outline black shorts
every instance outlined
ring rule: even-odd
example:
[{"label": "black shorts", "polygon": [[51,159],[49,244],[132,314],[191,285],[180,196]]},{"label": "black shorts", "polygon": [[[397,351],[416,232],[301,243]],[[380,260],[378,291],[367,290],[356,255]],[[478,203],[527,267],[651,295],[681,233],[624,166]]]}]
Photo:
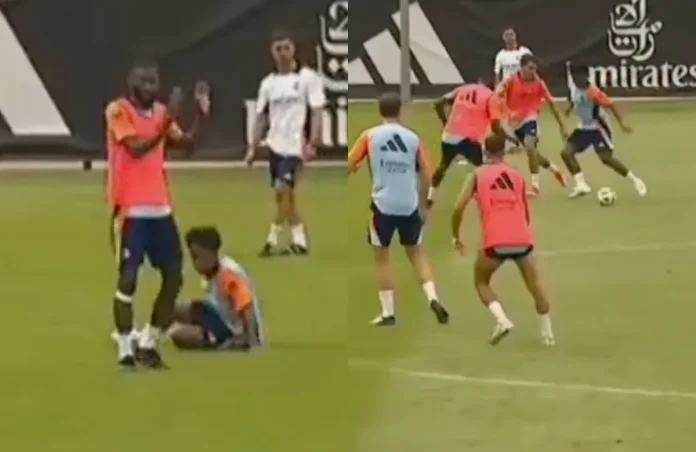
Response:
[{"label": "black shorts", "polygon": [[517,139],[522,143],[526,137],[531,137],[538,141],[539,139],[539,133],[538,124],[536,120],[529,120],[520,125],[514,130],[514,134]]},{"label": "black shorts", "polygon": [[368,230],[368,241],[370,245],[377,247],[390,247],[394,235],[398,230],[401,246],[414,247],[420,245],[422,241],[423,222],[418,209],[409,215],[391,215],[382,213],[376,205],[371,205],[372,213],[372,218]]},{"label": "black shorts", "polygon": [[568,139],[568,142],[573,148],[576,153],[580,153],[591,147],[597,152],[611,152],[614,148],[611,133],[609,130],[601,129],[575,129]]},{"label": "black shorts", "polygon": [[276,153],[271,150],[269,152],[269,166],[271,186],[276,188],[282,185],[287,186],[291,188],[295,186],[300,168],[302,167],[303,161],[301,157],[293,156],[287,156]]},{"label": "black shorts", "polygon": [[474,166],[478,167],[483,164],[484,157],[483,148],[481,143],[469,139],[465,139],[455,144],[443,142],[441,144],[443,159],[450,162],[457,156],[461,156]]},{"label": "black shorts", "polygon": [[183,265],[183,259],[182,246],[176,222],[172,214],[164,217],[154,218],[132,218],[128,217],[122,218],[114,217],[115,247],[119,268],[139,269],[147,259],[154,269],[181,269]]},{"label": "black shorts", "polygon": [[193,301],[190,306],[198,312],[198,321],[199,325],[204,331],[206,348],[215,349],[221,348],[233,341],[234,334],[216,310],[210,303],[203,301]]},{"label": "black shorts", "polygon": [[533,251],[535,247],[526,245],[524,246],[501,246],[491,247],[484,249],[484,253],[487,257],[501,261],[511,260],[515,261],[523,259],[529,256]]}]

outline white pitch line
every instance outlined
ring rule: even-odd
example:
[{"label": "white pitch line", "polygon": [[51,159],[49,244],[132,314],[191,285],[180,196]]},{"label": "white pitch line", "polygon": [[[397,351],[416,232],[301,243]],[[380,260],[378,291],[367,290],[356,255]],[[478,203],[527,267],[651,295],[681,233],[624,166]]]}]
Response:
[{"label": "white pitch line", "polygon": [[645,389],[641,388],[628,388],[597,386],[584,384],[569,384],[539,381],[495,378],[470,377],[465,375],[411,370],[393,367],[385,369],[392,373],[415,378],[462,383],[467,384],[486,385],[538,389],[546,389],[560,391],[597,393],[654,398],[668,398],[691,399],[696,400],[696,393]]}]

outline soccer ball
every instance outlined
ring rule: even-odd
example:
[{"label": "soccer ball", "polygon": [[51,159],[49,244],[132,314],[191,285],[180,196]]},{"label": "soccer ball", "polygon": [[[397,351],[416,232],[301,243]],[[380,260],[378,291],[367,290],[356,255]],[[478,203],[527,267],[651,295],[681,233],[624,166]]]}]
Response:
[{"label": "soccer ball", "polygon": [[597,194],[597,198],[601,206],[606,207],[611,206],[615,203],[617,196],[615,192],[611,188],[607,187],[603,187],[598,190]]}]

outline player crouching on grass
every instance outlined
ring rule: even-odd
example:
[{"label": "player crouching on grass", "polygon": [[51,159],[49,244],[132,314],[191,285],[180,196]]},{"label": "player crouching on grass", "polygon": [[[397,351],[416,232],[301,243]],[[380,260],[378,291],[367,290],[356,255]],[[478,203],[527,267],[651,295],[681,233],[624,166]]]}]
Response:
[{"label": "player crouching on grass", "polygon": [[[297,206],[296,186],[303,163],[314,158],[321,139],[321,127],[323,110],[326,100],[322,79],[316,72],[303,65],[296,56],[296,43],[284,33],[275,33],[272,39],[271,51],[275,64],[275,70],[263,79],[260,85],[257,101],[253,141],[249,146],[245,159],[248,165],[252,165],[259,147],[264,137],[269,150],[269,162],[271,185],[275,193],[276,211],[266,242],[259,255],[263,257],[270,257],[278,252],[279,237],[285,226],[289,226],[292,240],[289,250],[280,250],[280,254],[308,255],[308,242],[305,228]],[[306,131],[309,110],[309,137]]]},{"label": "player crouching on grass", "polygon": [[231,258],[221,255],[222,242],[220,233],[213,227],[197,227],[188,231],[185,238],[188,249],[196,271],[203,277],[208,297],[206,301],[196,301],[178,304],[175,315],[175,321],[169,331],[169,335],[176,347],[188,350],[222,350],[245,351],[264,345],[263,325],[260,307],[253,283],[241,265]]}]

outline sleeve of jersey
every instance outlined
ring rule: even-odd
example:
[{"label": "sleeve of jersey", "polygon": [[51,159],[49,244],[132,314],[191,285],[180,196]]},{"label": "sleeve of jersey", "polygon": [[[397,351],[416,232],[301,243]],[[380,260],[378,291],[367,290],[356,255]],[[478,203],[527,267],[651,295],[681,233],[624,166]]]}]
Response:
[{"label": "sleeve of jersey", "polygon": [[607,107],[612,105],[612,101],[607,94],[596,86],[589,86],[588,93],[591,99],[598,105],[602,107]]},{"label": "sleeve of jersey", "polygon": [[265,113],[270,101],[268,94],[268,79],[264,79],[261,83],[259,89],[257,97],[256,108],[256,113],[261,114]]},{"label": "sleeve of jersey", "polygon": [[253,294],[248,282],[237,276],[231,273],[227,273],[223,281],[225,287],[224,287],[228,300],[230,301],[235,312],[241,313],[247,310],[253,303]]},{"label": "sleeve of jersey", "polygon": [[105,112],[107,129],[111,137],[118,143],[119,143],[128,138],[137,137],[137,133],[133,124],[131,117],[121,104],[117,101],[109,104]]},{"label": "sleeve of jersey", "polygon": [[348,161],[349,171],[353,171],[357,169],[362,162],[367,158],[369,151],[370,139],[368,133],[363,133],[358,139],[354,145],[349,152],[348,157]]},{"label": "sleeve of jersey", "polygon": [[327,101],[325,93],[325,89],[323,81],[321,77],[316,72],[312,71],[309,76],[308,89],[308,103],[311,109],[318,109],[323,108]]}]

